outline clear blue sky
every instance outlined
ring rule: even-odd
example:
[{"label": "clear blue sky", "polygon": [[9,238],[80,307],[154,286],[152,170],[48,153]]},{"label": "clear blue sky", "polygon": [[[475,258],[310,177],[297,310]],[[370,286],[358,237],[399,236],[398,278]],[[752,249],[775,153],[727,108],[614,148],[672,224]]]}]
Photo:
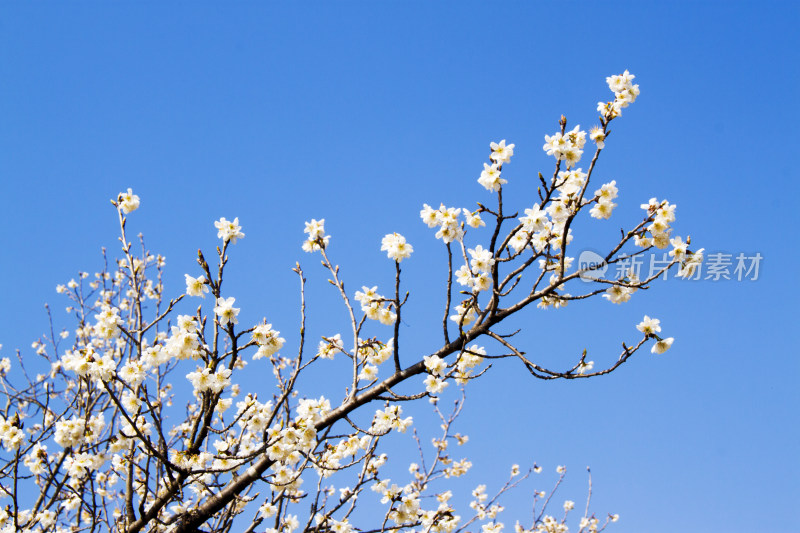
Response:
[{"label": "clear blue sky", "polygon": [[[623,515],[614,530],[624,533],[797,531],[800,434],[798,430],[797,270],[797,149],[800,7],[794,2],[654,2],[568,2],[440,3],[418,2],[192,3],[6,2],[0,13],[0,278],[3,282],[0,312],[0,355],[10,356],[18,346],[31,358],[30,342],[47,328],[42,303],[54,304],[58,326],[70,326],[54,288],[82,271],[100,268],[100,246],[116,249],[115,213],[107,200],[129,186],[143,199],[130,227],[145,234],[149,248],[167,256],[167,294],[179,295],[199,246],[209,253],[216,244],[213,219],[239,217],[247,237],[234,247],[227,287],[251,322],[265,317],[295,343],[296,282],[290,268],[300,259],[308,272],[311,304],[327,305],[329,288],[315,258],[301,252],[303,220],[325,217],[333,250],[350,290],[375,283],[389,290],[393,267],[379,250],[380,237],[393,230],[404,234],[417,250],[404,267],[406,287],[412,291],[404,332],[407,348],[429,353],[440,330],[429,325],[426,304],[441,292],[443,251],[418,216],[422,203],[469,206],[492,199],[476,182],[491,141],[504,139],[516,144],[506,197],[520,209],[529,206],[536,172],[553,169],[541,146],[562,113],[587,129],[596,122],[595,102],[610,96],[604,77],[630,68],[642,94],[614,126],[597,173],[618,183],[620,208],[605,226],[609,236],[640,215],[639,204],[656,195],[678,204],[677,231],[708,251],[763,256],[758,281],[662,282],[620,307],[601,300],[556,311],[529,310],[519,323],[526,328],[523,347],[549,361],[568,361],[586,345],[597,364],[612,359],[644,313],[657,317],[676,344],[662,357],[643,352],[610,377],[578,382],[544,383],[527,378],[513,362],[497,364],[488,377],[472,386],[461,428],[472,437],[466,451],[476,465],[465,491],[480,482],[501,483],[511,463],[569,466],[571,481],[562,496],[581,502],[584,492],[583,467],[591,464],[595,477],[595,510]],[[529,488],[549,488],[551,474],[506,500],[508,527],[528,510]],[[310,318],[316,335],[334,333],[322,309]]]}]

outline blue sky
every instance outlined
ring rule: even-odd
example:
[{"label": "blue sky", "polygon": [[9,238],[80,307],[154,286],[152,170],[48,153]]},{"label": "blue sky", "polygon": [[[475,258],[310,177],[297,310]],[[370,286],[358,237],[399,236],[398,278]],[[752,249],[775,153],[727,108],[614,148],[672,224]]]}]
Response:
[{"label": "blue sky", "polygon": [[[643,351],[611,377],[561,383],[534,382],[509,360],[470,388],[461,430],[472,437],[465,451],[476,465],[463,490],[482,482],[501,484],[511,463],[569,466],[570,480],[562,497],[580,501],[584,494],[583,467],[593,466],[595,510],[621,513],[615,532],[795,531],[799,448],[797,379],[800,372],[793,332],[798,298],[795,197],[799,191],[795,161],[800,10],[794,2],[726,2],[614,3],[586,2],[425,3],[421,2],[263,3],[6,3],[0,16],[0,277],[4,282],[0,321],[1,356],[20,348],[31,358],[30,342],[46,330],[45,301],[54,305],[57,325],[70,327],[55,285],[101,265],[100,246],[116,250],[115,212],[107,200],[130,186],[143,200],[129,227],[144,234],[150,249],[167,257],[167,294],[180,294],[199,246],[209,253],[217,243],[213,220],[238,216],[247,237],[233,248],[227,287],[252,323],[266,316],[291,343],[296,336],[297,283],[290,269],[299,259],[308,273],[312,330],[326,336],[341,324],[317,259],[300,251],[303,221],[323,217],[333,238],[331,252],[351,290],[375,283],[389,291],[393,267],[379,250],[381,236],[394,230],[405,235],[417,251],[404,266],[405,287],[413,293],[404,316],[406,345],[421,355],[435,349],[439,328],[431,326],[430,304],[438,307],[444,252],[417,214],[423,203],[468,206],[493,199],[476,181],[492,140],[516,143],[514,159],[505,171],[508,201],[522,210],[534,201],[536,172],[552,172],[552,160],[541,149],[544,135],[555,133],[560,114],[587,129],[596,123],[596,101],[611,98],[604,77],[630,69],[642,94],[615,125],[597,169],[601,180],[617,180],[620,206],[611,220],[590,226],[597,248],[642,214],[638,205],[655,196],[678,204],[676,230],[709,252],[762,254],[758,281],[662,281],[621,307],[602,300],[546,311],[530,309],[518,320],[527,352],[565,365],[585,346],[598,364],[613,359],[621,339],[632,339],[643,314],[657,317],[676,344],[661,357]],[[532,488],[550,489],[549,480],[528,485],[506,500],[508,523],[525,516]]]}]

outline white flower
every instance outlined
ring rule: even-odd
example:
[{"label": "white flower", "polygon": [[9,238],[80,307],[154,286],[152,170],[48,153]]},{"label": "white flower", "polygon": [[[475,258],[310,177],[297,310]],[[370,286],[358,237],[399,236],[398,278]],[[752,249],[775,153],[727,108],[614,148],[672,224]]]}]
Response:
[{"label": "white flower", "polygon": [[305,222],[305,227],[304,232],[308,234],[310,239],[315,240],[323,236],[324,236],[324,224],[325,220],[323,219],[317,220],[312,218],[311,222]]},{"label": "white flower", "polygon": [[140,202],[139,196],[133,194],[132,189],[128,187],[127,192],[119,193],[118,198],[118,204],[123,213],[127,214],[138,209]]},{"label": "white flower", "polygon": [[518,218],[523,225],[525,230],[530,233],[538,232],[544,229],[548,222],[547,213],[541,209],[539,205],[535,204],[532,208],[524,210],[525,216]]},{"label": "white flower", "polygon": [[224,326],[230,323],[233,324],[237,324],[238,322],[237,316],[240,310],[239,308],[234,308],[233,305],[236,298],[230,297],[228,298],[217,298],[217,304],[214,310],[215,313],[219,318],[220,325]]},{"label": "white flower", "polygon": [[681,237],[679,236],[669,240],[671,245],[672,243],[673,249],[669,253],[669,255],[682,262],[686,257],[686,255],[688,244],[687,242],[683,242]]},{"label": "white flower", "polygon": [[387,234],[382,240],[381,250],[387,252],[387,256],[391,259],[393,259],[399,263],[404,259],[409,257],[413,251],[413,247],[405,241],[405,237],[397,233]]},{"label": "white flower", "polygon": [[372,320],[377,320],[384,324],[392,324],[396,318],[396,314],[392,312],[390,307],[387,308],[385,298],[376,292],[377,286],[370,288],[363,286],[363,291],[356,291],[355,295],[355,299],[361,304],[361,308],[368,318]]},{"label": "white flower", "polygon": [[670,233],[665,231],[663,232],[654,234],[652,239],[652,243],[656,248],[661,249],[665,249],[669,245],[670,241]]},{"label": "white flower", "polygon": [[445,361],[435,354],[430,356],[424,356],[424,364],[426,368],[431,375],[437,376],[441,376],[445,371],[447,367]]},{"label": "white flower", "polygon": [[460,241],[464,234],[463,230],[455,224],[443,224],[434,236],[438,239],[442,239],[444,243],[449,243],[455,240]]},{"label": "white flower", "polygon": [[465,286],[472,287],[474,284],[474,282],[470,268],[466,265],[463,265],[455,272],[456,280],[460,285]]},{"label": "white flower", "polygon": [[604,149],[604,141],[606,137],[601,128],[595,125],[590,131],[589,137],[595,142],[598,149]]},{"label": "white flower", "polygon": [[484,162],[484,169],[478,179],[478,183],[488,190],[496,192],[500,190],[501,186],[507,182],[507,180],[500,178],[501,172],[498,167],[497,163],[490,166]]},{"label": "white flower", "polygon": [[145,377],[145,372],[149,369],[140,360],[129,360],[118,373],[118,377],[126,382],[133,387],[137,385],[143,381]]},{"label": "white flower", "polygon": [[273,516],[277,511],[277,506],[273,505],[266,501],[258,510],[261,517],[265,518],[269,518]]},{"label": "white flower", "polygon": [[210,368],[205,368],[197,367],[196,371],[185,375],[191,382],[196,392],[200,393],[207,390],[217,393],[221,392],[224,388],[230,385],[230,380],[231,370],[227,368],[218,368],[216,372],[212,373]]},{"label": "white flower", "polygon": [[606,293],[601,296],[616,304],[620,304],[629,300],[630,300],[631,295],[634,291],[634,289],[617,285],[613,285],[608,289],[604,292]]},{"label": "white flower", "polygon": [[505,145],[505,138],[498,143],[490,142],[490,147],[492,151],[490,158],[499,164],[508,163],[513,155],[514,144]]},{"label": "white flower", "polygon": [[308,239],[303,243],[302,248],[305,251],[309,253],[320,250],[328,245],[331,236],[325,235],[324,224],[325,220],[321,218],[318,222],[316,219],[312,219],[311,222],[305,222],[305,227],[304,232],[309,235]]},{"label": "white flower", "polygon": [[221,238],[225,242],[230,241],[231,244],[236,244],[237,240],[244,237],[246,235],[241,230],[241,226],[239,225],[238,216],[232,221],[228,221],[224,216],[214,223],[214,224],[218,231],[218,238]]},{"label": "white flower", "polygon": [[478,272],[472,280],[473,288],[473,292],[479,292],[487,290],[492,287],[492,278],[485,272]]},{"label": "white flower", "polygon": [[482,247],[480,244],[474,249],[467,249],[472,259],[470,263],[473,270],[490,273],[495,261],[491,251]]},{"label": "white flower", "polygon": [[612,92],[618,93],[632,88],[632,81],[635,77],[635,75],[630,74],[628,70],[626,69],[623,74],[611,76],[606,78],[607,83]]},{"label": "white flower", "polygon": [[499,523],[492,522],[482,525],[482,533],[500,533],[504,526],[504,524],[500,522]]},{"label": "white flower", "polygon": [[618,189],[616,186],[616,181],[614,180],[610,182],[603,185],[600,189],[595,192],[595,194],[601,202],[604,201],[610,201],[616,198],[618,194]]},{"label": "white flower", "polygon": [[461,326],[465,326],[474,321],[477,316],[476,308],[472,305],[466,308],[462,305],[456,305],[455,308],[456,314],[450,316],[450,319]]},{"label": "white flower", "polygon": [[646,335],[650,336],[661,331],[660,323],[660,319],[651,319],[649,316],[645,315],[643,321],[636,326],[638,330]]},{"label": "white flower", "polygon": [[704,249],[700,249],[693,253],[687,253],[687,257],[677,275],[678,277],[687,278],[693,275],[694,273],[701,264],[703,260],[703,255]]},{"label": "white flower", "polygon": [[319,344],[317,355],[322,358],[333,360],[336,352],[341,352],[343,349],[343,343],[341,339],[341,335],[338,333],[332,337],[323,339]]},{"label": "white flower", "polygon": [[358,379],[367,381],[371,382],[377,379],[378,372],[378,368],[376,366],[367,364],[363,367],[361,371],[358,375]]},{"label": "white flower", "polygon": [[432,209],[428,204],[423,204],[423,208],[420,212],[420,216],[425,224],[430,228],[435,227],[439,225],[437,218],[437,210]]},{"label": "white flower", "polygon": [[485,222],[481,218],[479,212],[474,213],[470,211],[466,208],[463,208],[462,211],[466,219],[466,224],[473,228],[477,228],[481,226],[485,226]]},{"label": "white flower", "polygon": [[601,199],[590,210],[590,214],[593,218],[602,219],[609,219],[612,214],[613,209],[618,205],[610,201],[605,201]]},{"label": "white flower", "polygon": [[670,348],[674,341],[674,337],[670,337],[665,339],[662,339],[655,343],[651,349],[651,353],[657,354],[661,354],[665,352]]},{"label": "white flower", "polygon": [[269,357],[281,349],[284,344],[285,339],[279,336],[279,331],[273,329],[271,324],[262,323],[253,328],[252,336],[252,340],[258,344],[259,348],[257,352],[253,357],[254,360],[264,357]]},{"label": "white flower", "polygon": [[197,278],[193,278],[193,277],[185,273],[186,289],[186,294],[189,296],[195,296],[204,297],[204,293],[208,293],[209,289],[206,285],[206,281],[203,275]]},{"label": "white flower", "polygon": [[424,380],[424,384],[428,393],[431,394],[439,394],[450,384],[434,376],[429,374]]}]

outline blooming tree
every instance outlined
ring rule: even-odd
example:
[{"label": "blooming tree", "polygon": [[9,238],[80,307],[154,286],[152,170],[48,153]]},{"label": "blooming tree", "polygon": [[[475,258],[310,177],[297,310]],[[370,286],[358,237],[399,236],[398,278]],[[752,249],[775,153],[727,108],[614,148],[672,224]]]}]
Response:
[{"label": "blooming tree", "polygon": [[[211,264],[198,252],[198,271],[185,274],[185,293],[167,300],[162,282],[163,259],[130,241],[127,229],[130,214],[140,206],[131,188],[113,200],[120,226],[121,257],[91,278],[86,274],[56,289],[69,299],[77,324],[71,346],[64,348],[69,332],[37,340],[32,347],[50,365],[46,374],[28,375],[21,355],[17,365],[4,358],[0,365],[6,402],[0,418],[0,524],[4,531],[319,531],[467,531],[499,532],[504,526],[498,497],[541,467],[523,472],[514,464],[508,482],[492,497],[483,484],[474,489],[469,509],[457,510],[450,500],[470,462],[452,454],[451,445],[467,441],[453,426],[463,405],[463,395],[452,411],[441,409],[437,398],[449,385],[464,387],[488,370],[487,359],[516,358],[535,379],[585,379],[613,372],[645,346],[659,354],[670,348],[673,337],[662,337],[659,320],[645,316],[612,365],[597,369],[584,350],[565,370],[542,366],[495,326],[532,305],[553,309],[597,295],[619,305],[671,267],[689,277],[702,260],[702,250],[690,251],[690,239],[672,235],[676,205],[654,198],[641,205],[644,213],[601,258],[606,266],[671,246],[671,261],[652,276],[640,280],[632,271],[616,279],[603,276],[597,264],[577,268],[571,255],[574,221],[583,214],[602,221],[612,216],[618,191],[616,181],[589,186],[610,131],[609,126],[640,93],[629,72],[607,78],[615,99],[598,104],[599,122],[588,134],[595,152],[588,164],[580,168],[588,133],[561,117],[559,130],[545,138],[544,150],[556,160],[551,177],[539,176],[538,197],[523,202],[524,215],[510,214],[502,196],[515,145],[495,141],[477,182],[497,197],[491,208],[479,203],[475,209],[424,205],[420,216],[447,250],[447,283],[442,304],[441,341],[426,353],[408,353],[399,349],[401,314],[410,294],[401,290],[401,264],[412,259],[414,248],[400,233],[387,234],[380,244],[395,270],[394,287],[385,295],[376,287],[347,292],[323,218],[307,222],[302,250],[320,257],[349,321],[349,330],[315,339],[306,339],[305,272],[296,264],[302,312],[290,345],[272,323],[240,324],[236,298],[222,289],[232,244],[245,237],[238,219],[215,221],[221,243]],[[410,465],[408,479],[392,481],[386,474],[386,436],[407,431],[414,421],[403,413],[404,402],[428,399],[441,420],[441,434],[429,449],[417,439],[421,461]],[[533,515],[515,531],[565,532],[574,503],[568,500],[553,513],[552,492],[535,492]],[[348,365],[338,402],[300,387],[298,379],[313,365]],[[271,366],[274,380],[256,393],[241,391],[235,377],[247,364]],[[574,519],[577,532],[600,531],[617,516],[597,517],[587,509]],[[355,512],[360,494],[377,492],[370,513]],[[469,231],[488,225],[489,240],[478,244]],[[199,306],[193,314],[178,314],[192,298]],[[556,488],[566,472],[559,466]]]}]

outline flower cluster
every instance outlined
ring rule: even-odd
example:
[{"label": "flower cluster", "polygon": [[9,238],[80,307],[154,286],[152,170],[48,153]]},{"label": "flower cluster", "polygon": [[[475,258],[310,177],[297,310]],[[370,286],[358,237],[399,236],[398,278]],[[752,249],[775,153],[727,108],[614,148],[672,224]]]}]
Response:
[{"label": "flower cluster", "polygon": [[341,338],[341,334],[337,333],[337,334],[329,338],[324,337],[319,343],[317,354],[318,357],[328,359],[333,359],[337,352],[344,353],[344,346]]},{"label": "flower cluster", "polygon": [[324,224],[325,220],[323,219],[317,220],[312,218],[311,222],[305,222],[305,227],[304,231],[308,236],[307,240],[303,243],[302,248],[304,251],[309,253],[326,248],[330,240],[330,236],[325,234]]},{"label": "flower cluster", "polygon": [[[276,473],[272,485],[289,485],[295,481],[291,472],[281,468],[287,468],[300,460],[300,453],[307,453],[314,448],[317,442],[314,424],[327,414],[331,408],[330,403],[326,398],[322,397],[318,399],[301,399],[296,411],[296,416],[291,425],[282,429],[274,427],[268,431],[269,441],[267,453],[271,460],[284,463],[277,468],[273,468]],[[292,488],[298,487],[298,483]]]},{"label": "flower cluster", "polygon": [[653,218],[652,222],[644,230],[648,233],[643,232],[635,236],[635,245],[645,248],[651,246],[661,249],[665,248],[669,245],[671,229],[670,224],[675,221],[675,214],[676,204],[670,204],[666,199],[660,202],[655,198],[651,198],[647,204],[641,204],[641,208],[647,212],[648,216]]},{"label": "flower cluster", "polygon": [[423,358],[425,367],[429,374],[424,380],[424,384],[428,393],[432,395],[440,394],[449,384],[444,380],[447,367],[445,361],[438,356],[434,354]]},{"label": "flower cluster", "polygon": [[64,448],[79,446],[84,443],[93,443],[100,439],[106,426],[105,418],[102,413],[98,415],[86,418],[74,416],[69,419],[58,420],[55,425],[54,441]]},{"label": "flower cluster", "polygon": [[214,223],[214,224],[218,231],[217,237],[222,239],[225,243],[229,242],[234,245],[239,238],[244,238],[245,234],[241,230],[237,216],[233,221],[228,221],[224,216]]},{"label": "flower cluster", "polygon": [[170,335],[165,341],[163,345],[156,345],[144,350],[144,359],[148,361],[155,367],[170,360],[198,359],[202,354],[205,348],[201,343],[196,320],[188,315],[179,315],[176,326],[171,326]]},{"label": "flower cluster", "polygon": [[284,345],[285,339],[279,336],[280,332],[276,330],[272,329],[272,325],[265,322],[254,327],[252,333],[252,339],[259,347],[253,358],[253,360],[271,356],[281,349]]},{"label": "flower cluster", "polygon": [[[423,208],[420,212],[420,216],[429,228],[439,227],[435,237],[446,243],[450,243],[457,240],[462,240],[464,233],[464,224],[474,228],[485,226],[485,222],[480,218],[480,211],[471,211],[466,208],[448,208],[441,204],[438,210],[433,209],[427,204],[423,204]],[[466,221],[463,223],[459,221],[459,217],[463,211]]]},{"label": "flower cluster", "polygon": [[670,239],[673,249],[668,253],[682,264],[677,276],[687,278],[691,276],[702,263],[704,249],[700,249],[694,252],[688,251],[689,239],[684,243],[680,236]]},{"label": "flower cluster", "polygon": [[[117,373],[117,377],[132,387],[138,385],[144,381],[147,372],[150,368],[150,365],[148,361],[144,359],[132,359],[127,361]],[[131,399],[135,399],[135,395],[130,395]]]},{"label": "flower cluster", "polygon": [[9,451],[17,450],[25,440],[25,435],[20,426],[18,417],[14,417],[7,419],[0,415],[0,439],[4,448]]},{"label": "flower cluster", "polygon": [[612,201],[617,197],[618,191],[615,180],[603,185],[600,189],[595,192],[595,198],[596,204],[590,211],[591,216],[598,219],[607,219],[611,216],[613,209],[617,204]]},{"label": "flower cluster", "polygon": [[391,234],[387,234],[382,240],[381,251],[386,251],[389,258],[394,260],[399,263],[404,259],[409,257],[413,251],[413,247],[407,243],[405,237],[397,233],[393,233]]},{"label": "flower cluster", "polygon": [[469,265],[462,265],[455,273],[457,282],[462,285],[471,288],[475,293],[487,290],[491,288],[492,282],[491,273],[495,260],[490,250],[484,249],[481,245],[477,245],[476,248],[467,250],[471,257]]},{"label": "flower cluster", "polygon": [[503,528],[503,524],[494,522],[498,514],[504,510],[503,506],[494,503],[487,506],[488,493],[486,495],[486,484],[480,484],[472,492],[473,499],[469,505],[476,513],[477,518],[481,520],[492,520],[493,522],[482,525],[482,533],[499,533]]},{"label": "flower cluster", "polygon": [[482,363],[487,352],[484,347],[480,347],[477,345],[473,345],[466,348],[460,353],[455,365],[456,369],[455,376],[456,382],[461,385],[466,384],[472,377],[471,370]]},{"label": "flower cluster", "polygon": [[597,109],[606,122],[621,115],[621,110],[634,102],[640,93],[639,86],[632,83],[635,76],[625,70],[623,74],[610,76],[606,78],[607,83],[612,92],[616,95],[613,102],[598,102]]},{"label": "flower cluster", "polygon": [[101,312],[95,315],[97,322],[94,327],[94,334],[99,337],[105,339],[112,339],[118,337],[120,333],[120,327],[123,323],[119,315],[119,309],[118,309],[105,304],[101,306]]},{"label": "flower cluster", "polygon": [[111,352],[101,353],[97,353],[90,345],[80,350],[67,350],[61,358],[61,363],[64,369],[75,372],[78,376],[85,377],[89,377],[101,383],[106,382],[112,379],[116,372],[116,362],[113,358]]},{"label": "flower cluster", "polygon": [[361,291],[356,291],[355,298],[361,305],[361,309],[370,320],[377,320],[386,325],[392,324],[396,319],[396,315],[393,310],[394,305],[392,301],[385,298],[381,295],[377,293],[377,286],[370,288],[363,286]]},{"label": "flower cluster", "polygon": [[230,378],[232,371],[227,368],[217,368],[215,371],[208,367],[203,368],[197,367],[196,371],[187,374],[186,378],[193,384],[195,395],[209,390],[215,393],[220,393],[223,389],[231,384]]},{"label": "flower cluster", "polygon": [[402,433],[406,431],[411,425],[413,421],[412,417],[401,418],[402,412],[402,406],[395,404],[386,406],[384,410],[377,410],[373,419],[370,431],[377,433],[384,433],[396,429]]},{"label": "flower cluster", "polygon": [[[531,208],[524,210],[525,216],[519,218],[521,226],[511,237],[508,245],[518,253],[526,247],[530,245],[536,253],[544,252],[549,248],[556,251],[561,249],[562,243],[569,245],[573,237],[571,229],[567,231],[566,240],[564,234],[566,224],[573,212],[572,200],[565,196],[554,201],[543,211],[539,205],[535,205]],[[566,173],[579,177],[582,173],[578,170]]]},{"label": "flower cluster", "polygon": [[652,222],[640,233],[635,236],[635,245],[645,248],[653,246],[662,250],[671,244],[673,248],[670,252],[671,256],[682,265],[677,275],[681,277],[690,277],[702,263],[704,248],[694,252],[688,251],[689,238],[685,243],[680,236],[671,239],[671,229],[670,224],[675,221],[675,204],[670,204],[666,199],[660,202],[655,198],[651,198],[647,204],[641,204],[641,208],[647,212],[648,216],[652,218]]},{"label": "flower cluster", "polygon": [[[114,263],[117,271],[80,275],[56,290],[70,299],[68,310],[79,318],[77,329],[34,342],[33,350],[50,361],[49,372],[30,379],[25,387],[5,387],[9,411],[0,415],[1,470],[41,490],[43,507],[27,511],[10,505],[0,509],[0,529],[45,530],[116,528],[141,520],[142,527],[161,531],[174,522],[199,530],[217,521],[243,530],[240,515],[256,496],[258,513],[250,529],[263,528],[261,520],[271,518],[269,533],[291,533],[311,524],[334,533],[351,533],[364,528],[349,521],[357,499],[370,485],[384,504],[383,523],[389,528],[451,533],[463,527],[484,533],[503,533],[499,496],[522,479],[512,479],[493,497],[482,484],[473,491],[472,517],[462,518],[451,504],[452,491],[431,494],[429,482],[464,476],[473,464],[466,458],[450,457],[447,445],[466,443],[467,437],[449,430],[462,406],[458,400],[450,417],[438,409],[452,382],[462,385],[481,376],[484,359],[518,356],[533,375],[546,379],[586,377],[609,372],[651,339],[651,353],[665,353],[675,339],[661,337],[660,321],[646,316],[636,327],[645,337],[636,345],[628,344],[618,363],[597,373],[585,353],[565,373],[545,368],[516,346],[515,334],[498,334],[498,322],[528,306],[556,307],[600,293],[615,304],[626,301],[652,278],[640,281],[633,271],[572,297],[563,289],[581,273],[566,274],[575,262],[567,254],[574,219],[584,207],[597,219],[609,219],[619,190],[612,180],[586,198],[592,171],[578,168],[587,135],[579,126],[568,131],[563,117],[560,132],[546,138],[545,151],[557,159],[550,183],[540,174],[539,200],[515,222],[517,206],[505,210],[502,171],[514,154],[514,144],[494,143],[478,183],[496,194],[497,209],[478,204],[475,210],[424,204],[419,216],[447,246],[447,296],[444,341],[421,359],[396,339],[366,338],[365,318],[396,326],[404,299],[379,295],[377,286],[354,292],[364,317],[348,313],[355,346],[345,349],[341,334],[321,338],[315,355],[307,357],[307,342],[318,315],[306,321],[304,274],[298,263],[302,299],[298,357],[280,356],[286,341],[266,319],[245,330],[235,329],[240,313],[235,298],[220,296],[228,245],[244,237],[238,219],[214,222],[223,246],[218,248],[219,268],[212,268],[199,253],[200,276],[185,275],[185,296],[203,297],[211,291],[215,299],[184,315],[178,310],[189,298],[162,301],[162,259],[129,244],[124,215],[139,207],[139,198],[129,189],[114,200],[119,215],[123,256]],[[409,483],[394,483],[384,476],[383,436],[411,428],[412,418],[403,416],[402,403],[427,396],[441,422],[442,434],[432,438],[435,460],[424,457],[408,466]],[[691,274],[703,253],[689,251],[689,240],[671,236],[675,205],[654,200],[644,206],[648,214],[606,259],[611,265],[623,258],[616,254],[633,236],[642,248],[672,246],[670,267],[680,262],[683,275]],[[617,99],[588,135],[602,150],[610,121],[639,94],[628,72],[608,79]],[[349,311],[353,308],[338,269],[328,258],[324,219],[306,222],[304,251],[321,251],[324,264]],[[272,367],[273,376],[257,392],[241,397],[232,373],[249,365],[251,358]],[[300,385],[318,385],[320,374],[305,370],[320,359],[332,359],[320,370],[328,381],[344,375],[341,402],[301,394]],[[566,533],[565,517],[577,507],[570,499],[563,503],[564,518],[557,519],[545,513],[550,494],[528,530],[518,525],[516,532]],[[393,232],[382,239],[381,248],[396,264],[396,284],[400,284],[400,262],[415,251],[402,235]],[[482,215],[492,217],[491,240],[467,244],[466,229],[485,226]],[[604,527],[593,515],[581,519],[582,531],[599,531]],[[478,337],[491,338],[504,355],[488,356]],[[263,492],[239,484],[248,479],[267,481]],[[9,381],[10,359],[1,358],[0,377]],[[314,502],[309,516],[297,510],[304,500]],[[75,336],[69,349],[61,349],[58,339]],[[193,393],[178,399],[177,392],[188,392],[183,376],[191,383]],[[375,401],[385,402],[380,410],[363,412]],[[15,476],[21,463],[31,473]],[[520,476],[519,465],[512,466],[511,477]],[[464,330],[480,317],[480,327]],[[339,484],[350,473],[349,487]]]},{"label": "flower cluster", "polygon": [[478,179],[478,183],[488,190],[494,192],[499,191],[502,186],[508,181],[500,177],[501,173],[500,165],[496,163],[490,165],[484,162],[484,169]]},{"label": "flower cluster", "polygon": [[629,301],[633,293],[637,292],[640,281],[634,270],[632,268],[625,276],[618,280],[619,284],[615,284],[608,288],[602,296],[606,299],[615,304],[620,304]]},{"label": "flower cluster", "polygon": [[585,143],[586,137],[586,131],[581,131],[579,125],[570,131],[565,133],[557,132],[551,136],[545,135],[545,143],[542,148],[547,154],[555,157],[557,161],[565,160],[568,169],[580,161]]},{"label": "flower cluster", "polygon": [[466,300],[454,307],[455,314],[454,314],[449,317],[451,321],[455,322],[460,327],[468,325],[476,319],[478,310],[477,305],[473,300]]},{"label": "flower cluster", "polygon": [[660,320],[651,318],[645,314],[643,321],[639,323],[636,327],[639,331],[645,334],[646,338],[654,338],[658,339],[651,349],[651,353],[662,354],[670,348],[674,341],[674,337],[663,338],[658,335],[661,331]]},{"label": "flower cluster", "polygon": [[502,164],[510,162],[513,152],[514,144],[506,145],[503,139],[500,143],[490,142],[491,153],[490,156],[491,164],[484,163],[484,169],[478,179],[478,183],[491,192],[498,192],[507,181],[501,177]]},{"label": "flower cluster", "polygon": [[[326,448],[320,459],[319,463],[315,465],[318,473],[323,477],[328,477],[335,473],[335,470],[341,467],[341,462],[349,458],[355,457],[361,451],[366,450],[375,442],[367,436],[358,437],[357,435],[350,435],[349,437],[343,438],[337,443]],[[387,457],[385,454],[379,457],[373,457],[368,464],[368,471],[375,473],[386,461]]]},{"label": "flower cluster", "polygon": [[362,365],[361,370],[357,377],[358,379],[370,382],[377,379],[378,371],[378,366],[390,358],[393,352],[393,338],[384,343],[375,339],[370,339],[366,340],[358,338],[358,348],[356,352],[356,356],[358,363]]},{"label": "flower cluster", "polygon": [[518,253],[531,243],[537,252],[545,249],[550,240],[550,230],[551,224],[547,216],[546,211],[542,210],[539,205],[535,205],[531,208],[524,209],[525,216],[519,218],[522,227],[514,233],[509,242],[509,246]]}]

